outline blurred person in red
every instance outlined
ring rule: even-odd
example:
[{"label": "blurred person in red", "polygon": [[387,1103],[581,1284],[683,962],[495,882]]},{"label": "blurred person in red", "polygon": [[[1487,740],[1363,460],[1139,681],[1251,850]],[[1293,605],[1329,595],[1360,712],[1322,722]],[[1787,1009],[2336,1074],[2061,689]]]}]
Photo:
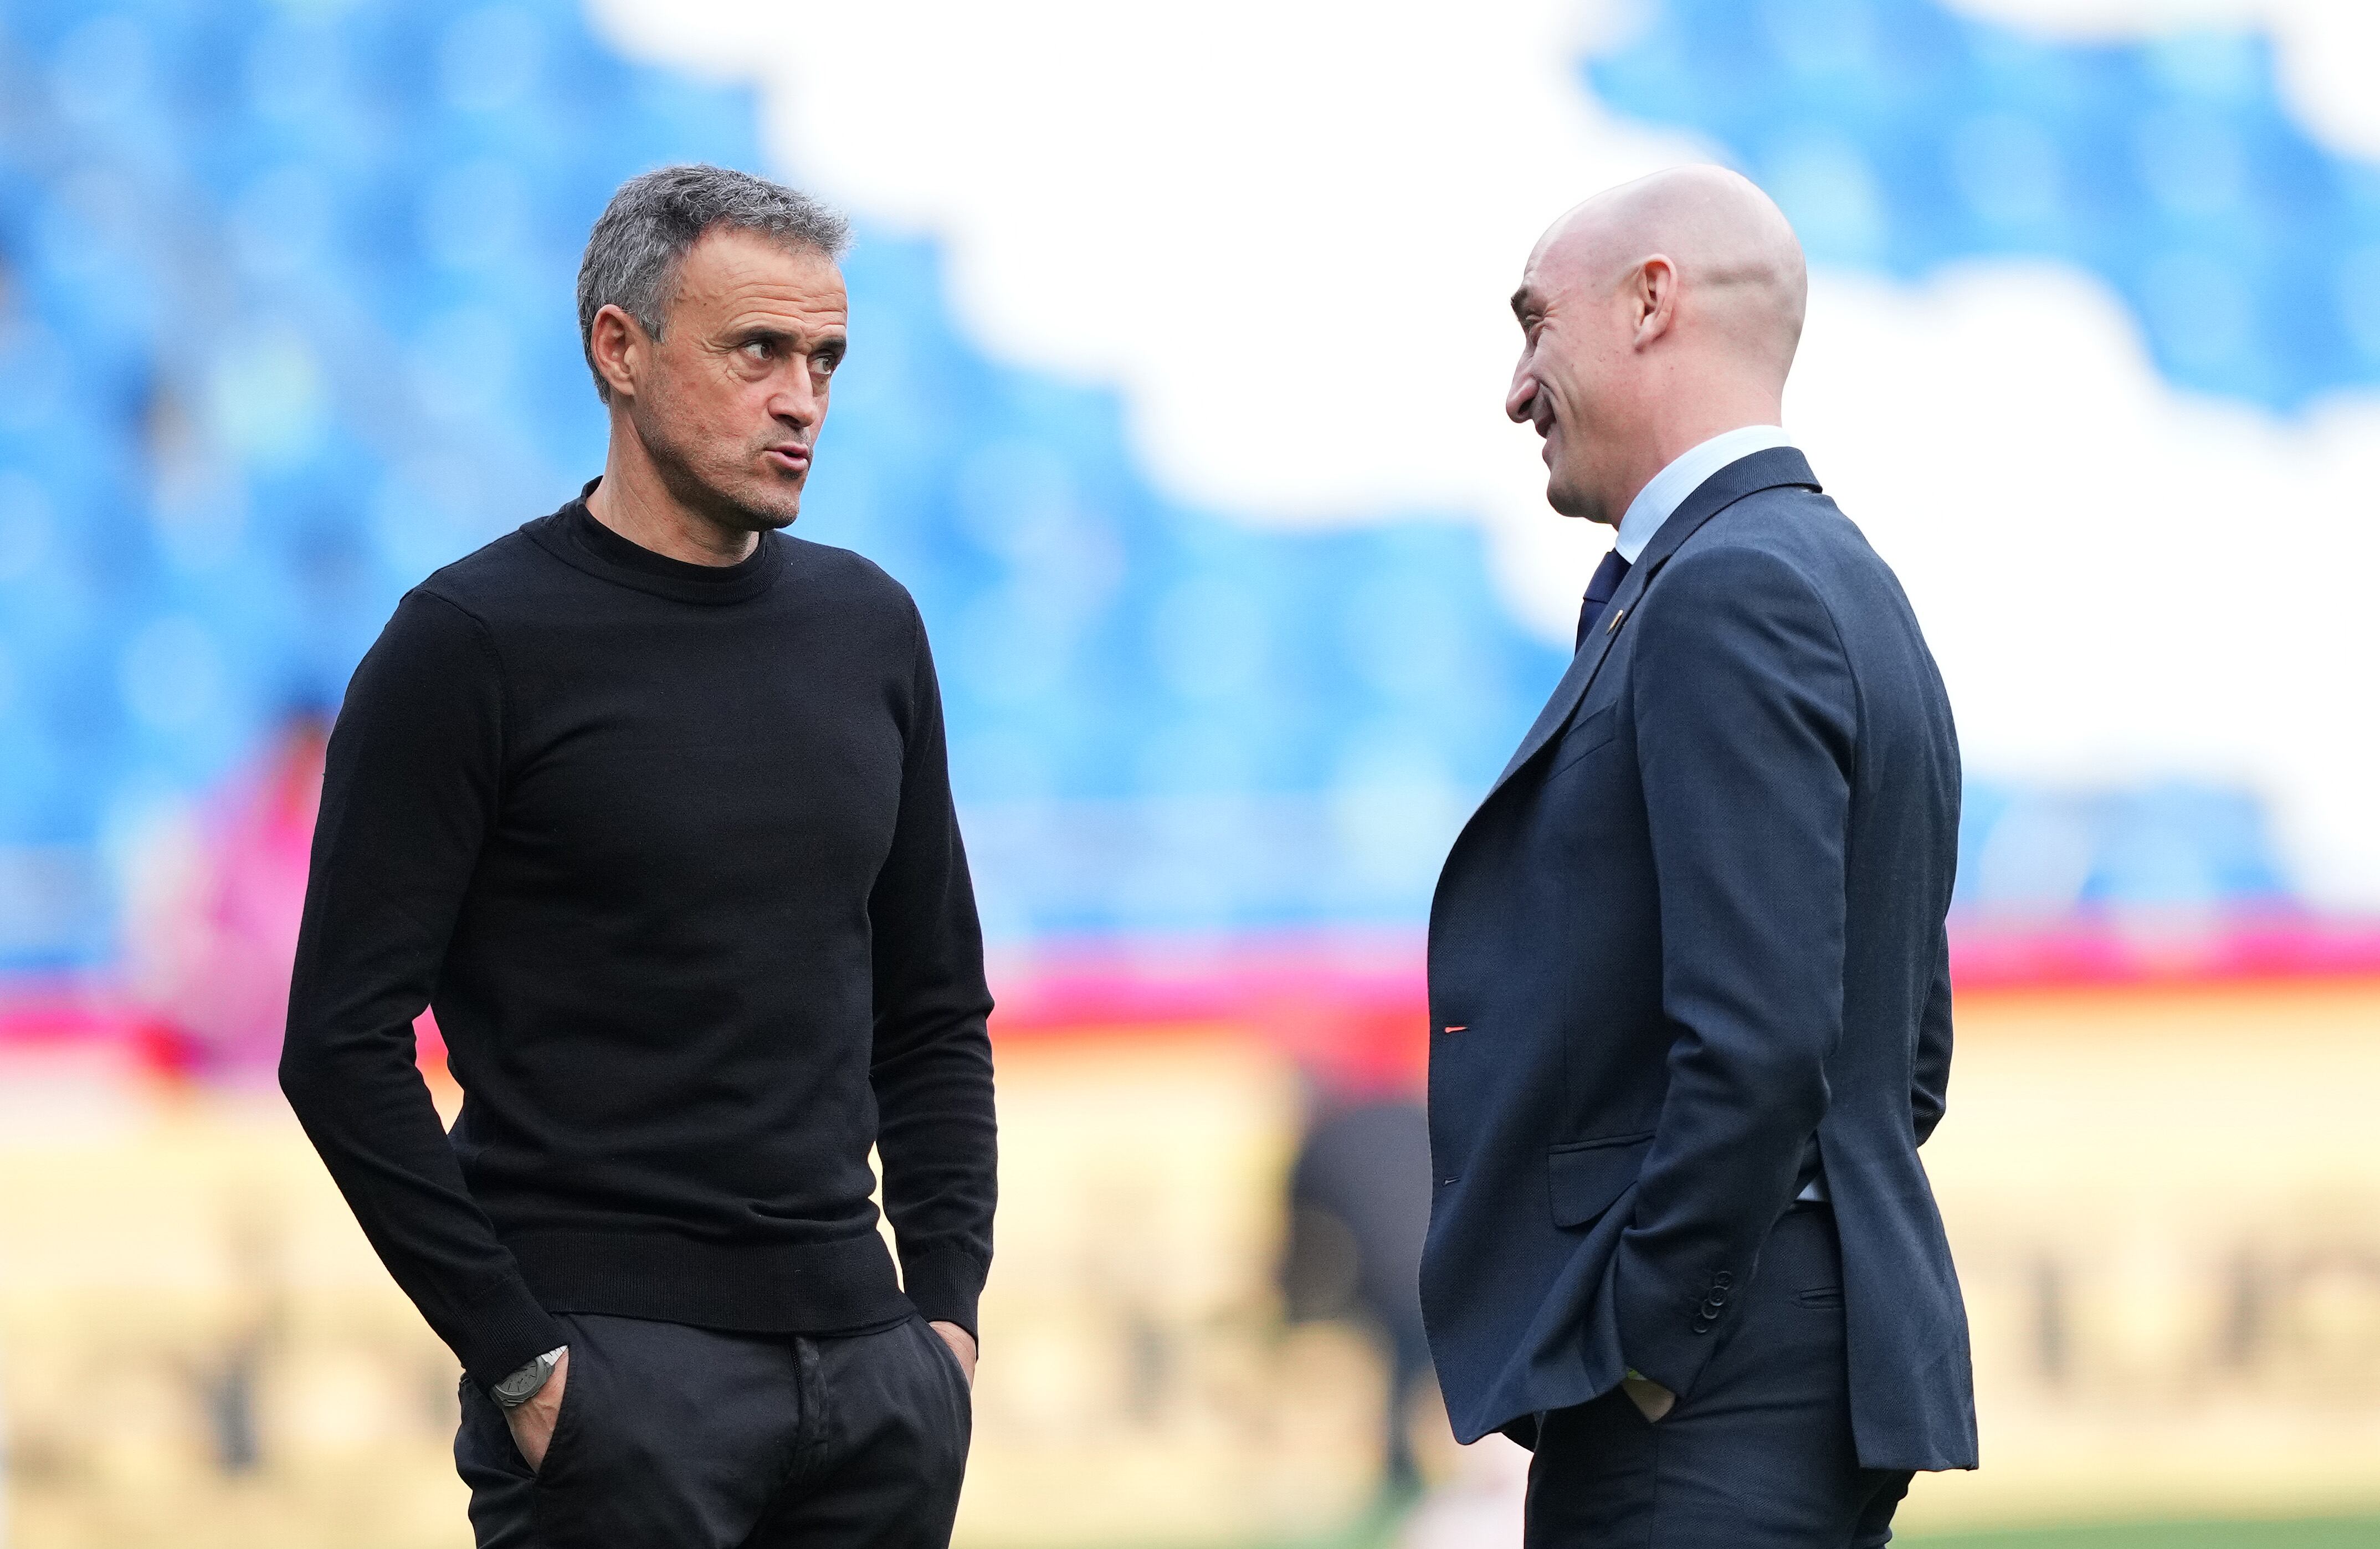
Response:
[{"label": "blurred person in red", "polygon": [[261,754],[238,769],[190,820],[155,832],[134,863],[128,904],[128,953],[134,997],[202,1074],[237,1081],[269,1078],[280,1053],[329,730],[328,716],[310,703],[290,709]]}]

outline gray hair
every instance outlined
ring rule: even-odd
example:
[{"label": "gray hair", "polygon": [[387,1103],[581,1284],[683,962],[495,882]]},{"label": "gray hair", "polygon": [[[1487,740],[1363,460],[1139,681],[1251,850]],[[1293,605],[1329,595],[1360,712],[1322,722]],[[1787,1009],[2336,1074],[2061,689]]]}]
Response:
[{"label": "gray hair", "polygon": [[832,260],[840,258],[851,241],[847,219],[802,192],[746,173],[707,164],[680,164],[642,175],[622,185],[590,231],[577,281],[577,300],[582,345],[599,397],[608,404],[611,391],[592,359],[591,334],[596,314],[606,305],[618,305],[658,341],[686,254],[702,236],[715,227],[759,232],[786,246],[812,250]]}]

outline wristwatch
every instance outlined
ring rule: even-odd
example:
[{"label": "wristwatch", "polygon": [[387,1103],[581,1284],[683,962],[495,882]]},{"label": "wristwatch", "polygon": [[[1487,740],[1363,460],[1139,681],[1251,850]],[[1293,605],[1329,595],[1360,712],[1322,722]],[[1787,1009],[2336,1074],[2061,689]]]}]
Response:
[{"label": "wristwatch", "polygon": [[492,1386],[489,1391],[500,1406],[507,1410],[519,1408],[542,1389],[567,1348],[566,1344],[537,1356]]}]

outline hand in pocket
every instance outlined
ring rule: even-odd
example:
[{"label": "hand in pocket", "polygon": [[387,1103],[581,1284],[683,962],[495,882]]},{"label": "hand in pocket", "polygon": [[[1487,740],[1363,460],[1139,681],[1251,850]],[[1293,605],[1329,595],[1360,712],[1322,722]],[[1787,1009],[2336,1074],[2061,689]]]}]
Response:
[{"label": "hand in pocket", "polygon": [[565,1347],[557,1358],[554,1369],[543,1386],[520,1407],[502,1411],[516,1446],[533,1472],[541,1469],[558,1419],[570,1362],[570,1352]]},{"label": "hand in pocket", "polygon": [[971,1391],[978,1357],[978,1348],[974,1337],[965,1329],[954,1323],[936,1321],[929,1324],[929,1327],[949,1348],[957,1361]]},{"label": "hand in pocket", "polygon": [[1622,1389],[1648,1423],[1658,1423],[1670,1412],[1676,1402],[1676,1394],[1664,1386],[1632,1372],[1622,1378]]}]

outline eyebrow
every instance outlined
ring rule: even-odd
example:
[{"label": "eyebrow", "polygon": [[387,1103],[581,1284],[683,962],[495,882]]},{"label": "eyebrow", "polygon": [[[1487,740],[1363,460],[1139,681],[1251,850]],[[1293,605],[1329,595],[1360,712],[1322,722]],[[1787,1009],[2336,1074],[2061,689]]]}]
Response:
[{"label": "eyebrow", "polygon": [[1528,285],[1524,284],[1513,292],[1511,298],[1511,307],[1517,320],[1524,318],[1527,308],[1534,302],[1535,298]]},{"label": "eyebrow", "polygon": [[[729,336],[743,344],[764,342],[773,345],[800,345],[802,336],[792,331],[763,325],[755,325],[733,331]],[[841,331],[821,333],[813,340],[808,352],[813,354],[831,349],[843,350],[848,347],[848,334]]]}]

